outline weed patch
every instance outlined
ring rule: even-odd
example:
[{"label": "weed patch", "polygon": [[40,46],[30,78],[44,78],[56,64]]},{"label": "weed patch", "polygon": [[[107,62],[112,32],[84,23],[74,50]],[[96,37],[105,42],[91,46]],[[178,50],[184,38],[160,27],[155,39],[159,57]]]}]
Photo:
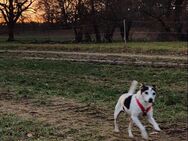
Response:
[{"label": "weed patch", "polygon": [[1,114],[0,117],[0,126],[1,124],[0,133],[0,140],[4,141],[17,140],[23,140],[27,141],[34,140],[45,140],[49,141],[55,139],[55,129],[46,124],[46,125],[36,121],[26,120],[20,118],[14,115],[6,115]]}]

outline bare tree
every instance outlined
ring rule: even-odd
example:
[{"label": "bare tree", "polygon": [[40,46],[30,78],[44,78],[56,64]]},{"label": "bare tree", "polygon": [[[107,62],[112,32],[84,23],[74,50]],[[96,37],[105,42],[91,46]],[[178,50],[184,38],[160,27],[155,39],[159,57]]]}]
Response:
[{"label": "bare tree", "polygon": [[183,16],[181,15],[183,15],[184,7],[183,7],[185,4],[185,0],[175,0],[174,4],[175,8],[175,24],[174,28],[175,32],[179,33],[178,34],[178,38],[181,39],[181,34],[183,27],[183,22],[181,22]]},{"label": "bare tree", "polygon": [[3,18],[8,27],[8,35],[9,33],[8,41],[14,41],[14,31],[15,25],[20,17],[21,17],[22,13],[28,9],[30,7],[34,0],[5,0],[2,2],[0,2],[0,11],[3,16]]},{"label": "bare tree", "polygon": [[44,22],[51,23],[49,24],[56,23],[59,21],[60,17],[60,8],[58,4],[58,0],[38,0],[37,3],[38,1],[37,5],[37,9],[40,11],[43,11],[42,17],[43,17]]},{"label": "bare tree", "polygon": [[58,5],[60,10],[60,20],[59,18],[60,23],[64,24],[62,25],[67,25],[70,21],[70,19],[69,19],[71,15],[72,11],[71,13],[72,8],[71,10],[72,2],[72,0],[57,0]]},{"label": "bare tree", "polygon": [[90,3],[89,1],[91,8],[91,21],[93,25],[93,27],[95,34],[96,38],[96,42],[101,42],[101,37],[99,27],[97,23],[97,11],[95,6],[96,0],[90,0]]},{"label": "bare tree", "polygon": [[164,30],[167,32],[176,32],[177,34],[177,38],[181,38],[180,34],[181,35],[183,27],[183,12],[186,11],[186,0],[159,0],[155,1],[147,0],[140,0],[140,10],[143,14],[143,16],[147,16],[150,17],[155,20],[161,25],[163,31]]},{"label": "bare tree", "polygon": [[103,27],[106,29],[104,36],[105,40],[109,42],[111,42],[113,37],[113,33],[115,30],[115,28],[119,28],[120,30],[121,36],[123,40],[124,38],[124,31],[123,20],[126,19],[126,37],[128,41],[129,39],[129,37],[130,31],[132,27],[132,21],[135,16],[136,11],[135,8],[137,4],[135,3],[133,6],[133,0],[105,0],[105,4],[104,17],[103,15],[105,25],[107,26]]}]

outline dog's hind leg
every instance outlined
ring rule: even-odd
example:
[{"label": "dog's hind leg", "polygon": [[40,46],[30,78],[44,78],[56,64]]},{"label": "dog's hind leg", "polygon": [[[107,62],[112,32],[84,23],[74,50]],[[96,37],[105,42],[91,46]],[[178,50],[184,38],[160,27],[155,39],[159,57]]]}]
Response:
[{"label": "dog's hind leg", "polygon": [[121,113],[122,110],[120,102],[118,102],[115,107],[114,116],[114,123],[115,129],[114,130],[115,132],[119,132],[119,127],[117,121],[118,118],[120,113]]},{"label": "dog's hind leg", "polygon": [[128,131],[129,137],[133,138],[134,137],[132,133],[132,129],[133,123],[131,119],[132,118],[129,119],[130,123],[129,121]]}]

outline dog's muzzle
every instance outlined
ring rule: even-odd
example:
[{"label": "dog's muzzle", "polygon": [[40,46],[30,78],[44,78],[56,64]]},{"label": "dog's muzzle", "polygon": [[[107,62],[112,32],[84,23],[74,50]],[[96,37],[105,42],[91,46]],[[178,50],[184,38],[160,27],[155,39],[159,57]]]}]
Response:
[{"label": "dog's muzzle", "polygon": [[153,103],[153,99],[151,97],[148,101],[149,103]]}]

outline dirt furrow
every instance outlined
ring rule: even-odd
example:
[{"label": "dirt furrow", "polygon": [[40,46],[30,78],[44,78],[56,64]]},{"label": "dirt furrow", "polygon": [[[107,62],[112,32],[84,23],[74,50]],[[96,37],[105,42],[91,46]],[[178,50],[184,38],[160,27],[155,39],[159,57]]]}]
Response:
[{"label": "dirt furrow", "polygon": [[186,68],[187,66],[187,57],[185,56],[176,56],[168,55],[170,56],[156,55],[135,54],[125,53],[97,53],[77,52],[68,52],[58,51],[60,52],[54,51],[41,51],[21,50],[0,50],[0,53],[1,57],[8,57],[6,56],[20,58],[24,59],[35,60],[45,59],[46,60],[64,60],[68,61],[87,62],[101,63],[116,64],[123,64],[141,66],[165,67],[175,67]]}]

